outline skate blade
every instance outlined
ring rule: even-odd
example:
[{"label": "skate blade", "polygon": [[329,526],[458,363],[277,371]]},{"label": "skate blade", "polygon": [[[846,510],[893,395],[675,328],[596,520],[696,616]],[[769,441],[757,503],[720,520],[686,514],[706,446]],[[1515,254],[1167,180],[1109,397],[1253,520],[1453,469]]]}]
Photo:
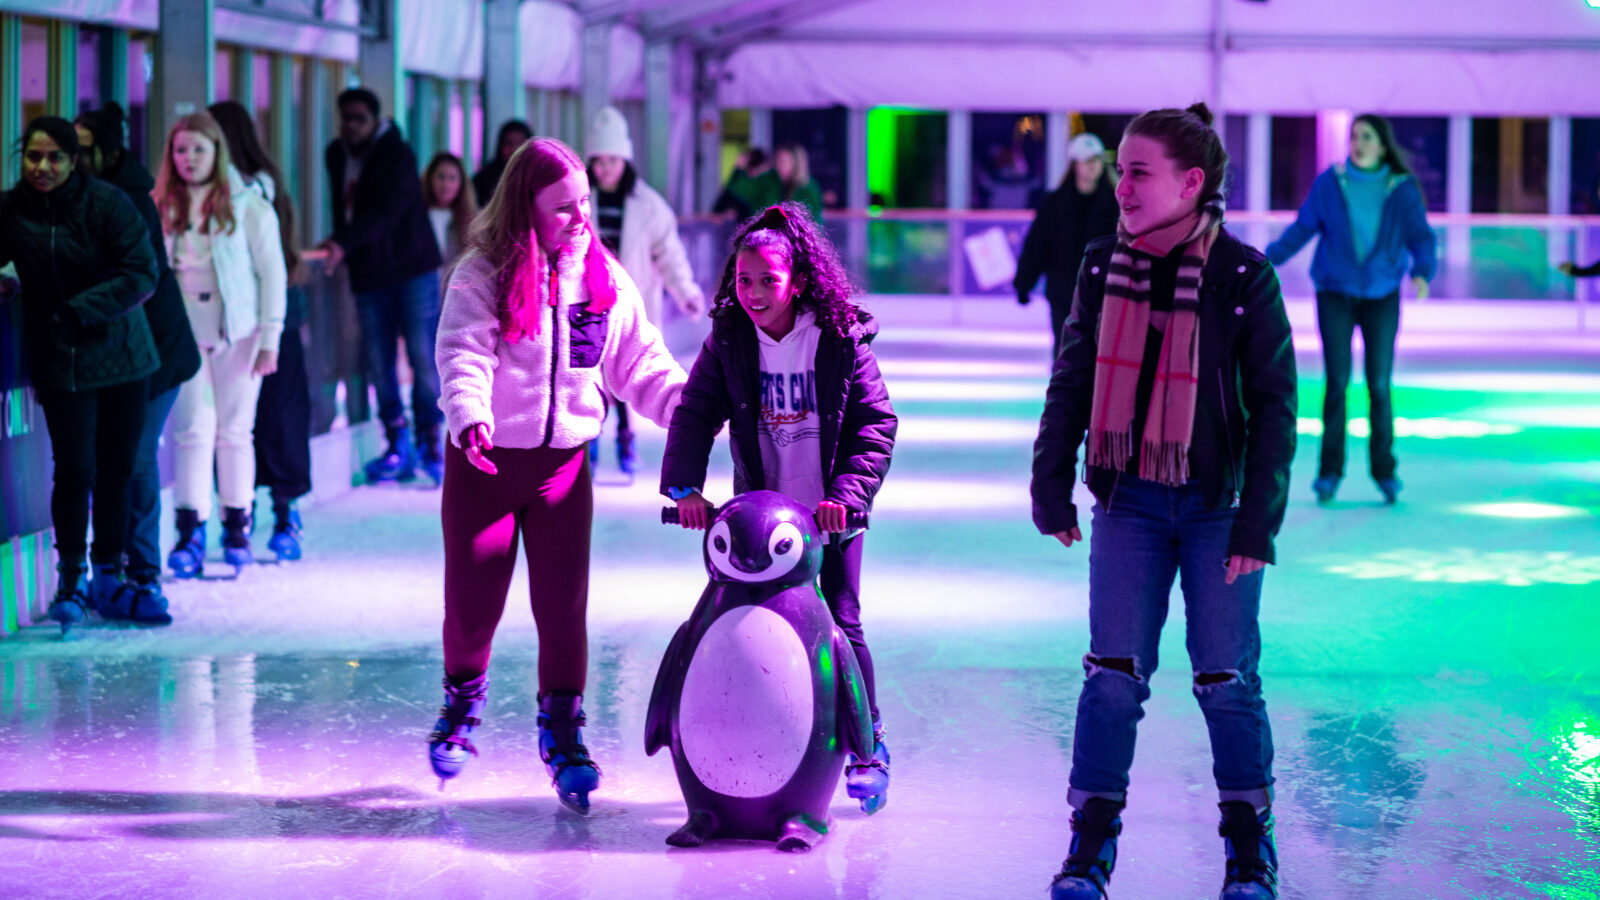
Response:
[{"label": "skate blade", "polygon": [[562,794],[558,793],[557,796],[560,803],[568,809],[581,816],[589,816],[591,809],[590,803],[586,794]]}]

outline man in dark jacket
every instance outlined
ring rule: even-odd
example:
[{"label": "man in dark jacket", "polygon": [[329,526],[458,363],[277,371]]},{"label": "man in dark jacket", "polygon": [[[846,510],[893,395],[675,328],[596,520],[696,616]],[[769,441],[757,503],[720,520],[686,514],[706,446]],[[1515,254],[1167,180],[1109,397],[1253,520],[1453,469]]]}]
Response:
[{"label": "man in dark jacket", "polygon": [[[434,357],[441,298],[437,272],[442,262],[423,199],[417,159],[392,120],[381,120],[379,98],[364,88],[350,88],[339,95],[340,137],[329,144],[324,155],[330,180],[335,227],[333,237],[324,242],[330,270],[348,259],[350,284],[360,316],[369,375],[377,389],[380,415],[389,445],[385,453],[365,466],[368,482],[411,480],[419,461],[437,483],[442,480],[441,413],[438,407],[439,383]],[[396,340],[404,336],[412,375],[412,412],[418,438],[414,447],[401,398],[396,367]]]},{"label": "man in dark jacket", "polygon": [[1084,250],[1090,241],[1115,232],[1119,211],[1105,161],[1103,144],[1094,134],[1083,133],[1072,139],[1068,147],[1069,169],[1060,186],[1044,198],[1024,240],[1013,285],[1020,303],[1026,306],[1041,274],[1046,278],[1046,296],[1051,309],[1052,359],[1059,353],[1062,327],[1071,309],[1073,289]]},{"label": "man in dark jacket", "polygon": [[[160,359],[160,368],[150,376],[143,428],[139,439],[130,488],[126,576],[139,590],[159,594],[161,565],[159,532],[161,487],[157,455],[160,438],[177,397],[179,387],[199,371],[200,355],[166,251],[159,215],[150,194],[155,182],[148,171],[125,151],[122,108],[113,103],[79,117],[76,123],[84,160],[100,179],[123,190],[145,222],[156,261],[158,274],[155,292],[143,307]],[[109,488],[97,482],[95,493],[103,495]]]}]

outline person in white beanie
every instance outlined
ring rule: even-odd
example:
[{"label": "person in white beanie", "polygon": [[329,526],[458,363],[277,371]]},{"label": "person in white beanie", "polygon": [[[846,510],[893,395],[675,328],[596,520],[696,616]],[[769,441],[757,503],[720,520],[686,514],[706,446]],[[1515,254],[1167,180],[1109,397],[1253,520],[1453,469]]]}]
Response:
[{"label": "person in white beanie", "polygon": [[[607,249],[616,255],[637,286],[649,321],[658,327],[662,325],[662,288],[671,292],[681,311],[697,320],[705,309],[705,296],[695,280],[683,245],[679,239],[675,215],[665,199],[641,180],[633,164],[633,147],[626,120],[615,106],[606,106],[597,113],[589,130],[586,148],[596,231]],[[617,447],[619,468],[631,477],[638,463],[626,404],[616,402],[618,418]],[[598,463],[598,444],[591,444],[591,463]]]},{"label": "person in white beanie", "polygon": [[1069,167],[1059,187],[1042,200],[1024,241],[1013,283],[1020,304],[1026,305],[1041,275],[1046,279],[1045,293],[1050,306],[1053,347],[1052,360],[1058,355],[1062,328],[1070,311],[1076,279],[1086,245],[1095,238],[1115,233],[1119,212],[1103,142],[1094,134],[1085,132],[1072,137],[1067,149]]}]

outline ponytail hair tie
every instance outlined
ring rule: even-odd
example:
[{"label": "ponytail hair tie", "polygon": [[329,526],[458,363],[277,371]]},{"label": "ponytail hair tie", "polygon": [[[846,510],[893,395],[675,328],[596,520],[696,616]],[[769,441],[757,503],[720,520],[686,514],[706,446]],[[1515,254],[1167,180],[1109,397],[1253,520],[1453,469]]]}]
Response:
[{"label": "ponytail hair tie", "polygon": [[789,217],[785,210],[779,205],[771,205],[761,215],[756,224],[756,228],[781,228],[789,224]]}]

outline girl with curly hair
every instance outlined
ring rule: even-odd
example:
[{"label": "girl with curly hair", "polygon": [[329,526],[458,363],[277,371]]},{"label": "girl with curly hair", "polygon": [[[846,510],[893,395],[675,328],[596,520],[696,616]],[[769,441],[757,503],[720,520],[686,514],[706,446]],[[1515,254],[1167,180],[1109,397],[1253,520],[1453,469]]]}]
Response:
[{"label": "girl with curly hair", "polygon": [[735,494],[758,489],[776,490],[815,509],[819,531],[843,535],[825,548],[820,579],[822,592],[834,619],[856,652],[873,718],[875,750],[869,759],[851,758],[847,766],[847,789],[870,815],[886,803],[889,758],[875,696],[874,668],[861,626],[859,594],[863,539],[859,531],[846,534],[847,509],[868,510],[888,470],[898,424],[870,345],[878,330],[871,315],[851,302],[852,286],[836,251],[801,204],[788,202],[773,206],[738,229],[711,310],[713,328],[694,365],[669,430],[660,491],[677,502],[684,528],[707,529],[713,506],[701,495],[714,436],[729,422]]}]

